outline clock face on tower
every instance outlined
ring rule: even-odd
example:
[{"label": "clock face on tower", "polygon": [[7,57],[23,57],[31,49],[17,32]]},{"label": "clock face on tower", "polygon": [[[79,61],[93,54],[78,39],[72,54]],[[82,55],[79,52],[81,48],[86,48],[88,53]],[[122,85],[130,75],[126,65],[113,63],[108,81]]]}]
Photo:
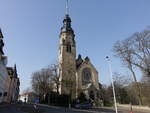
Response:
[{"label": "clock face on tower", "polygon": [[88,68],[84,68],[82,72],[82,84],[85,85],[91,82],[92,77],[91,76],[91,70]]}]

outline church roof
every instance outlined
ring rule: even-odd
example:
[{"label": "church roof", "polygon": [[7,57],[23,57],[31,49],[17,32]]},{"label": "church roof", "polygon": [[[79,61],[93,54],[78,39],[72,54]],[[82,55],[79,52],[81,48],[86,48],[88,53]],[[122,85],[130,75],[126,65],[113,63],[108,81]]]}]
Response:
[{"label": "church roof", "polygon": [[85,62],[89,62],[90,60],[88,56],[85,57],[85,59],[82,59],[81,55],[79,54],[77,59],[76,60],[76,68],[79,68],[80,66],[81,65]]},{"label": "church roof", "polygon": [[83,60],[80,54],[79,54],[77,59],[76,60],[76,68],[80,67],[81,63],[82,65]]},{"label": "church roof", "polygon": [[17,72],[16,65],[13,67],[7,67],[8,74],[9,76],[17,78],[18,76]]}]

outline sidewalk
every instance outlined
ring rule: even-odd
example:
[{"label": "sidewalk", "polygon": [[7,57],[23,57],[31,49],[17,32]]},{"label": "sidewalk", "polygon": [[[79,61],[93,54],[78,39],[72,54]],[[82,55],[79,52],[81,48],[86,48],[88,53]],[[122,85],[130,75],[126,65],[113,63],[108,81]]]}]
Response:
[{"label": "sidewalk", "polygon": [[5,103],[0,103],[0,107],[5,107],[11,104]]},{"label": "sidewalk", "polygon": [[[137,110],[139,110],[143,111],[141,110],[148,111],[150,112],[150,107],[146,106],[144,106],[132,105],[132,109]],[[130,109],[131,107],[131,105],[127,104],[118,104],[117,106],[121,108]]]},{"label": "sidewalk", "polygon": [[[66,112],[80,112],[93,113],[99,113],[99,112],[87,109],[88,110],[84,109],[79,109],[71,108],[69,109],[68,107],[64,107],[54,106],[43,104],[36,104],[43,107],[45,107],[57,109],[61,110],[59,109],[61,109]],[[46,111],[45,113],[47,113]]]}]

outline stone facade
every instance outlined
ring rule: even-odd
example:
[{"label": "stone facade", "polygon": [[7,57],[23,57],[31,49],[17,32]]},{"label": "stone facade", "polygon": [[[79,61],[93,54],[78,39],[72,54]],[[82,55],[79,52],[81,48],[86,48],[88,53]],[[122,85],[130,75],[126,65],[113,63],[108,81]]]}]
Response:
[{"label": "stone facade", "polygon": [[[90,88],[91,85],[92,87],[92,85],[96,87],[95,88],[98,90],[99,89],[98,74],[97,70],[95,68],[91,63],[91,62],[87,56],[84,60],[83,59],[81,63],[78,67],[77,65],[77,70],[76,74],[77,72],[77,78],[78,76],[77,81],[78,79],[77,84],[78,82],[77,86],[77,88],[80,92],[81,91],[89,89],[89,91],[90,89],[89,94],[91,90]],[[79,58],[78,57],[77,61],[80,59],[82,59],[80,55]],[[89,88],[87,88],[88,86]],[[80,93],[79,91],[78,93]]]},{"label": "stone facade", "polygon": [[16,102],[18,99],[20,89],[19,88],[20,84],[20,80],[19,80],[16,68],[16,64],[13,69],[13,67],[7,67],[8,74],[10,79],[9,82],[9,86],[8,97],[8,101],[11,102]]},{"label": "stone facade", "polygon": [[71,26],[71,17],[70,19],[69,15],[65,15],[65,17],[63,21],[63,26],[61,29],[59,47],[59,66],[60,84],[59,92],[62,94],[67,94],[71,95],[71,98],[74,99],[78,98],[78,97],[82,91],[84,93],[87,95],[87,98],[93,97],[94,101],[97,97],[97,93],[99,90],[98,73],[94,66],[92,64],[89,58],[87,57],[84,59],[83,60],[80,54],[76,60],[76,45],[74,32]]},{"label": "stone facade", "polygon": [[64,21],[63,20],[64,24],[64,25],[61,29],[60,39],[59,54],[59,70],[60,76],[61,86],[60,90],[61,94],[72,94],[72,98],[75,98],[76,94],[75,96],[76,92],[73,90],[76,89],[76,80],[75,82],[76,78],[76,47],[75,43],[73,29],[72,31],[71,24],[71,20],[69,16],[67,15],[66,14]]}]

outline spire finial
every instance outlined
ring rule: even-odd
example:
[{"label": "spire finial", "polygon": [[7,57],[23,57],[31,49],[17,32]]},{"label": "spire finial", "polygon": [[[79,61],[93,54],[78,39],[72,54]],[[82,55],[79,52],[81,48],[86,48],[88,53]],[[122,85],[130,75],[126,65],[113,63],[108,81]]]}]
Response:
[{"label": "spire finial", "polygon": [[18,73],[17,75],[17,67],[15,63],[14,68],[14,73],[17,78]]},{"label": "spire finial", "polygon": [[14,65],[14,69],[17,73],[17,68],[15,63]]},{"label": "spire finial", "polygon": [[3,38],[3,36],[1,28],[0,29],[0,38]]},{"label": "spire finial", "polygon": [[69,15],[69,9],[68,4],[68,0],[66,0],[66,15]]}]

